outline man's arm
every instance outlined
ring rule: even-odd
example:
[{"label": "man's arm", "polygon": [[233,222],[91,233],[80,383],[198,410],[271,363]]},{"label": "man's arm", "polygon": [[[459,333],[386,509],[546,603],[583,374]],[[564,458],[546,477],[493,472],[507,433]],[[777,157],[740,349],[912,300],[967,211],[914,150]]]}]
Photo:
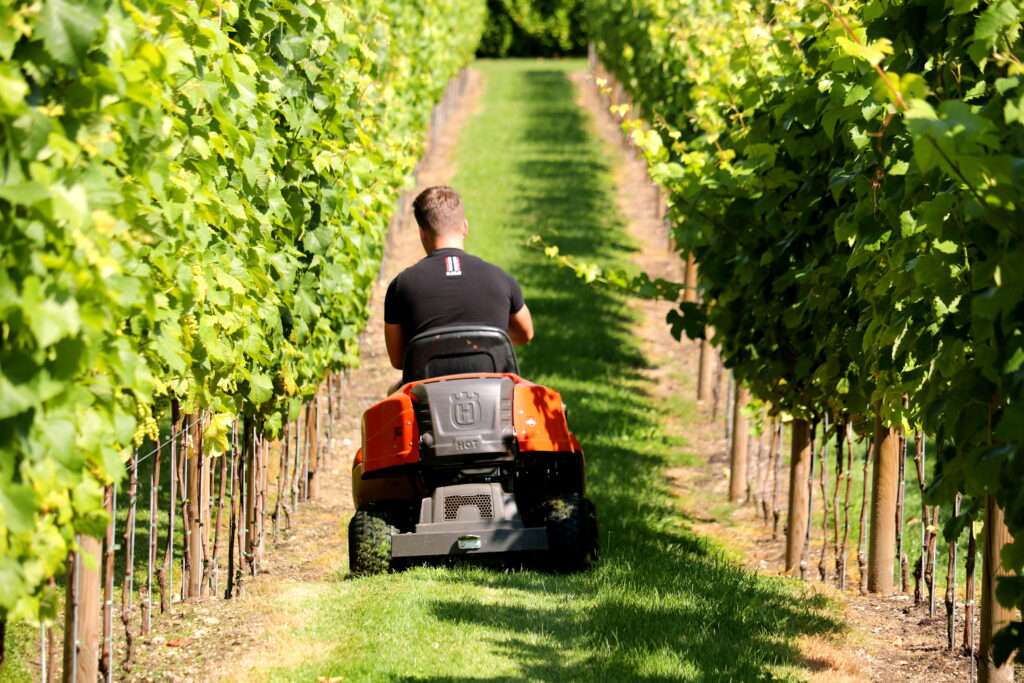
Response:
[{"label": "man's arm", "polygon": [[384,327],[385,341],[387,350],[391,364],[396,369],[403,369],[405,346],[405,338],[400,324],[385,323]]},{"label": "man's arm", "polygon": [[532,339],[534,335],[534,329],[531,315],[529,309],[525,304],[515,313],[510,315],[509,319],[508,332],[509,337],[513,344],[519,346],[524,345]]}]

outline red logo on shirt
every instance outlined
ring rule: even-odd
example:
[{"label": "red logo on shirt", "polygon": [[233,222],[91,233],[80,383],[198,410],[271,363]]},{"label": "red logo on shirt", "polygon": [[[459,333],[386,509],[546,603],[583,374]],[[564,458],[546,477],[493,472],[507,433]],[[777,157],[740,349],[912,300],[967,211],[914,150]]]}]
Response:
[{"label": "red logo on shirt", "polygon": [[449,256],[445,258],[446,276],[460,276],[462,273],[460,260],[458,256]]}]

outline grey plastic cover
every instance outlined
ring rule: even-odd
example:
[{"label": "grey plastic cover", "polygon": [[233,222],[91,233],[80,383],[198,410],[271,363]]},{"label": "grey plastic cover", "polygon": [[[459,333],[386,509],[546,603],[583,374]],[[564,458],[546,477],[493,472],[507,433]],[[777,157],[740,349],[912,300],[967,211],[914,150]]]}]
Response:
[{"label": "grey plastic cover", "polygon": [[514,383],[511,379],[502,377],[487,377],[444,380],[417,385],[413,392],[421,403],[425,401],[429,408],[431,419],[430,428],[435,456],[471,456],[475,454],[502,453],[508,450],[506,443],[514,434],[512,407]]}]

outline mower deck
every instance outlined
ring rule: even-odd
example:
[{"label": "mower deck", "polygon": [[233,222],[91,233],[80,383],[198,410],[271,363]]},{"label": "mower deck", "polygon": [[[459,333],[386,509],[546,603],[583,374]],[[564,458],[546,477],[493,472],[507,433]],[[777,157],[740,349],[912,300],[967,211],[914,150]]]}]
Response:
[{"label": "mower deck", "polygon": [[450,523],[418,524],[415,533],[395,534],[391,536],[393,558],[438,556],[544,550],[548,550],[548,536],[546,527],[523,527],[501,522],[448,522]]},{"label": "mower deck", "polygon": [[421,500],[419,521],[414,532],[392,534],[392,558],[417,557],[538,550],[549,549],[546,527],[526,527],[519,512],[514,495],[504,492],[498,483],[456,485],[437,488],[432,495]]}]

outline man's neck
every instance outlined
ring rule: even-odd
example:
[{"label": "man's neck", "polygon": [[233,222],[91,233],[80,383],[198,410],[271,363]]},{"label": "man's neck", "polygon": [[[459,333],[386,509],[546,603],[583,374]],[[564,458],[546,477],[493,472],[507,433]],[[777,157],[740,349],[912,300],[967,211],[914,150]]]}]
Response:
[{"label": "man's neck", "polygon": [[434,243],[428,251],[428,255],[440,249],[451,248],[462,250],[464,250],[464,240],[460,239],[442,239]]}]

